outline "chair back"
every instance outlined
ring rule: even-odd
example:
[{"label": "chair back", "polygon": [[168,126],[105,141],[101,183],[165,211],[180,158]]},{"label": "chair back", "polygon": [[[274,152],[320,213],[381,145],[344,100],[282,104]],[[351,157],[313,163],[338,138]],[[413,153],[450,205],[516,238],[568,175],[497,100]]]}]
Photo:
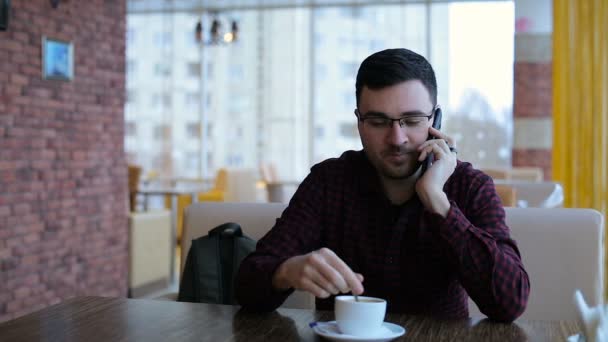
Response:
[{"label": "chair back", "polygon": [[[604,232],[604,219],[600,213],[592,209],[536,208],[512,208],[505,208],[507,224],[510,228],[512,237],[517,241],[524,265],[531,281],[531,292],[527,309],[522,317],[527,319],[548,320],[566,319],[571,320],[576,319],[576,310],[572,301],[574,290],[579,288],[590,305],[594,306],[603,303],[604,280],[604,255],[602,247]],[[257,240],[261,238],[275,223],[287,204],[281,203],[227,203],[206,202],[193,204],[186,209],[184,238],[182,244],[182,270],[184,265],[185,258],[193,239],[207,234],[209,230],[225,222],[235,222],[240,224],[245,234]],[[314,300],[312,295],[297,291],[285,302],[284,307],[305,308],[314,308]],[[471,300],[470,303],[471,315],[476,316],[482,315]]]},{"label": "chair back", "polygon": [[214,183],[213,190],[222,191],[226,191],[227,189],[228,178],[227,173],[227,169],[223,168],[220,168],[217,172],[216,177]]},{"label": "chair back", "polygon": [[517,206],[517,200],[516,191],[513,187],[506,185],[495,185],[495,188],[498,195],[499,196],[504,207],[513,207]]},{"label": "chair back", "polygon": [[[200,202],[192,205],[187,208],[185,214],[184,239],[182,240],[181,257],[181,265],[180,270],[183,270],[187,254],[193,239],[207,235],[210,230],[223,223],[230,222],[238,223],[241,227],[244,234],[258,241],[262,237],[274,226],[276,219],[280,217],[287,204],[279,203],[242,203],[220,202]],[[314,297],[306,292],[296,291],[283,303],[282,307],[293,308],[314,308]]]},{"label": "chair back", "polygon": [[[577,320],[577,312],[573,302],[574,289],[580,289],[588,303],[593,306],[604,303],[603,297],[604,287],[604,255],[602,246],[604,233],[604,222],[602,214],[592,209],[540,208],[505,208],[506,222],[510,229],[512,237],[518,244],[524,266],[530,278],[531,291],[527,308],[521,317],[530,320]],[[476,305],[469,299],[470,315],[475,316],[481,315]]]},{"label": "chair back", "polygon": [[563,206],[564,198],[563,188],[560,183],[554,182],[536,182],[512,180],[494,180],[495,186],[502,185],[510,186],[516,190],[517,201],[521,204],[517,206],[526,207],[549,208],[558,208]]},{"label": "chair back", "polygon": [[481,171],[482,171],[491,177],[496,180],[517,180],[534,182],[538,182],[543,181],[544,176],[542,168],[538,167],[509,167],[507,168],[482,168]]},{"label": "chair back", "polygon": [[129,207],[131,212],[135,211],[136,209],[137,192],[142,170],[141,167],[134,165],[128,165],[128,178],[129,200]]}]

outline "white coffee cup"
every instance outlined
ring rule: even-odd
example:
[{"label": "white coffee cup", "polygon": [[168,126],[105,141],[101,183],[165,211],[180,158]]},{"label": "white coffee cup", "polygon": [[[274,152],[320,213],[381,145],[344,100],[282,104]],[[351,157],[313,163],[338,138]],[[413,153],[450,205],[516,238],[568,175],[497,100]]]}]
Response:
[{"label": "white coffee cup", "polygon": [[377,336],[381,331],[382,324],[384,321],[386,310],[386,300],[379,298],[359,296],[356,302],[354,296],[337,296],[335,299],[335,314],[336,322],[341,332],[348,335],[364,337],[370,337]]}]

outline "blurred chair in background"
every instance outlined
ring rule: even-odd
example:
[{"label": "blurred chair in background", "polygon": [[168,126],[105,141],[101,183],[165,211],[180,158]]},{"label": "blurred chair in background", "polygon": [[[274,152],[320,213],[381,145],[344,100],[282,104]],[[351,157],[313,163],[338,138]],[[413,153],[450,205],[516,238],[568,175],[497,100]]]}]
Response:
[{"label": "blurred chair in background", "polygon": [[504,207],[516,207],[517,205],[517,194],[516,189],[508,185],[502,185],[498,184],[500,185],[495,185],[495,188],[498,195],[499,196]]},{"label": "blurred chair in background", "polygon": [[[224,201],[227,187],[227,171],[224,167],[217,171],[212,189],[206,192],[199,193],[197,197],[199,201],[216,202],[220,202]],[[177,197],[176,219],[177,223],[176,230],[176,237],[178,242],[180,241],[183,234],[183,219],[184,211],[192,202],[192,195],[184,194]],[[170,195],[165,196],[165,208],[170,209],[172,208],[172,199]]]},{"label": "blurred chair in background", "polygon": [[518,180],[534,182],[540,182],[544,180],[543,170],[539,167],[513,167],[509,168],[483,168],[480,170],[487,174],[491,177],[496,180]]},{"label": "blurred chair in background", "polygon": [[170,264],[172,250],[170,238],[171,234],[171,215],[169,210],[155,210],[144,212],[131,212],[129,218],[129,268],[128,291],[129,297],[141,297],[154,292],[166,289],[169,283],[170,275]]},{"label": "blurred chair in background", "polygon": [[554,182],[534,182],[518,180],[494,180],[495,186],[506,185],[515,189],[517,196],[517,206],[520,207],[556,208],[563,207],[564,199],[564,193],[563,188],[560,183]]},{"label": "blurred chair in background", "polygon": [[134,165],[128,165],[128,178],[129,200],[129,207],[131,212],[136,211],[137,207],[137,193],[142,170],[141,171],[141,167]]},{"label": "blurred chair in background", "polygon": [[226,193],[228,184],[228,170],[224,168],[220,168],[217,172],[215,177],[214,184],[212,189],[204,193],[200,193],[198,196],[198,200],[203,202],[204,201],[220,202],[225,200]]},{"label": "blurred chair in background", "polygon": [[511,174],[511,180],[518,180],[536,182],[543,182],[544,178],[543,170],[539,167],[515,167],[510,170]]},{"label": "blurred chair in background", "polygon": [[[575,289],[580,289],[591,306],[603,304],[604,280],[604,257],[602,245],[604,238],[604,219],[602,214],[594,210],[578,209],[505,208],[506,222],[510,229],[513,237],[517,242],[525,268],[529,275],[532,288],[527,308],[522,317],[531,320],[577,320],[577,311],[571,299]],[[222,223],[233,222],[240,224],[245,234],[257,240],[263,236],[273,225],[286,207],[285,203],[198,203],[187,208],[185,235],[182,251],[184,257],[189,249],[192,239],[205,235],[212,228]],[[281,307],[314,309],[314,297],[306,292],[295,291]],[[473,301],[469,300],[470,316],[475,317],[482,315]],[[183,257],[180,269],[184,267]]]},{"label": "blurred chair in background", "polygon": [[284,203],[288,203],[301,181],[291,181],[279,180],[278,174],[274,163],[267,162],[267,163],[260,163],[260,174],[263,182],[266,189],[268,202]]},{"label": "blurred chair in background", "polygon": [[491,178],[495,180],[499,179],[504,180],[510,180],[510,176],[509,172],[505,169],[481,169],[481,171],[482,171],[491,177]]},{"label": "blurred chair in background", "polygon": [[[538,208],[505,208],[506,223],[510,229],[512,237],[516,240],[524,266],[530,278],[531,289],[527,307],[521,318],[529,320],[577,320],[578,314],[572,298],[575,289],[580,289],[591,306],[604,305],[604,254],[603,250],[604,230],[604,217],[599,211],[588,209],[558,208],[554,209]],[[472,318],[481,314],[476,305],[469,298],[469,313]]]}]

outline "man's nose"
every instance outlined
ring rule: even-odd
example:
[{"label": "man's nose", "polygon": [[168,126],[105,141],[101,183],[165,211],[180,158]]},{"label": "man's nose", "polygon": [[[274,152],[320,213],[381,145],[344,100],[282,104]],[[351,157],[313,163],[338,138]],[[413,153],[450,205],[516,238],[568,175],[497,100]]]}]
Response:
[{"label": "man's nose", "polygon": [[388,136],[387,138],[389,143],[393,145],[400,145],[408,141],[408,137],[403,126],[402,128],[398,121],[393,121],[391,126],[389,127]]}]

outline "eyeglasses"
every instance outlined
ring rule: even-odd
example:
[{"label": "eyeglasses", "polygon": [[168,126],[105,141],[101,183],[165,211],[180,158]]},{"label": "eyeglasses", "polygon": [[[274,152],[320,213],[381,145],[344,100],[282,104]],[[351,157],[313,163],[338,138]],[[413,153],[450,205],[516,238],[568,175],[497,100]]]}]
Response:
[{"label": "eyeglasses", "polygon": [[414,130],[419,129],[423,129],[426,127],[425,123],[429,121],[434,113],[434,109],[429,115],[419,114],[406,115],[397,119],[393,119],[379,113],[368,114],[364,116],[360,113],[358,109],[355,109],[354,112],[358,119],[371,129],[381,131],[389,130],[393,126],[393,122],[397,122],[401,128],[406,127]]}]

